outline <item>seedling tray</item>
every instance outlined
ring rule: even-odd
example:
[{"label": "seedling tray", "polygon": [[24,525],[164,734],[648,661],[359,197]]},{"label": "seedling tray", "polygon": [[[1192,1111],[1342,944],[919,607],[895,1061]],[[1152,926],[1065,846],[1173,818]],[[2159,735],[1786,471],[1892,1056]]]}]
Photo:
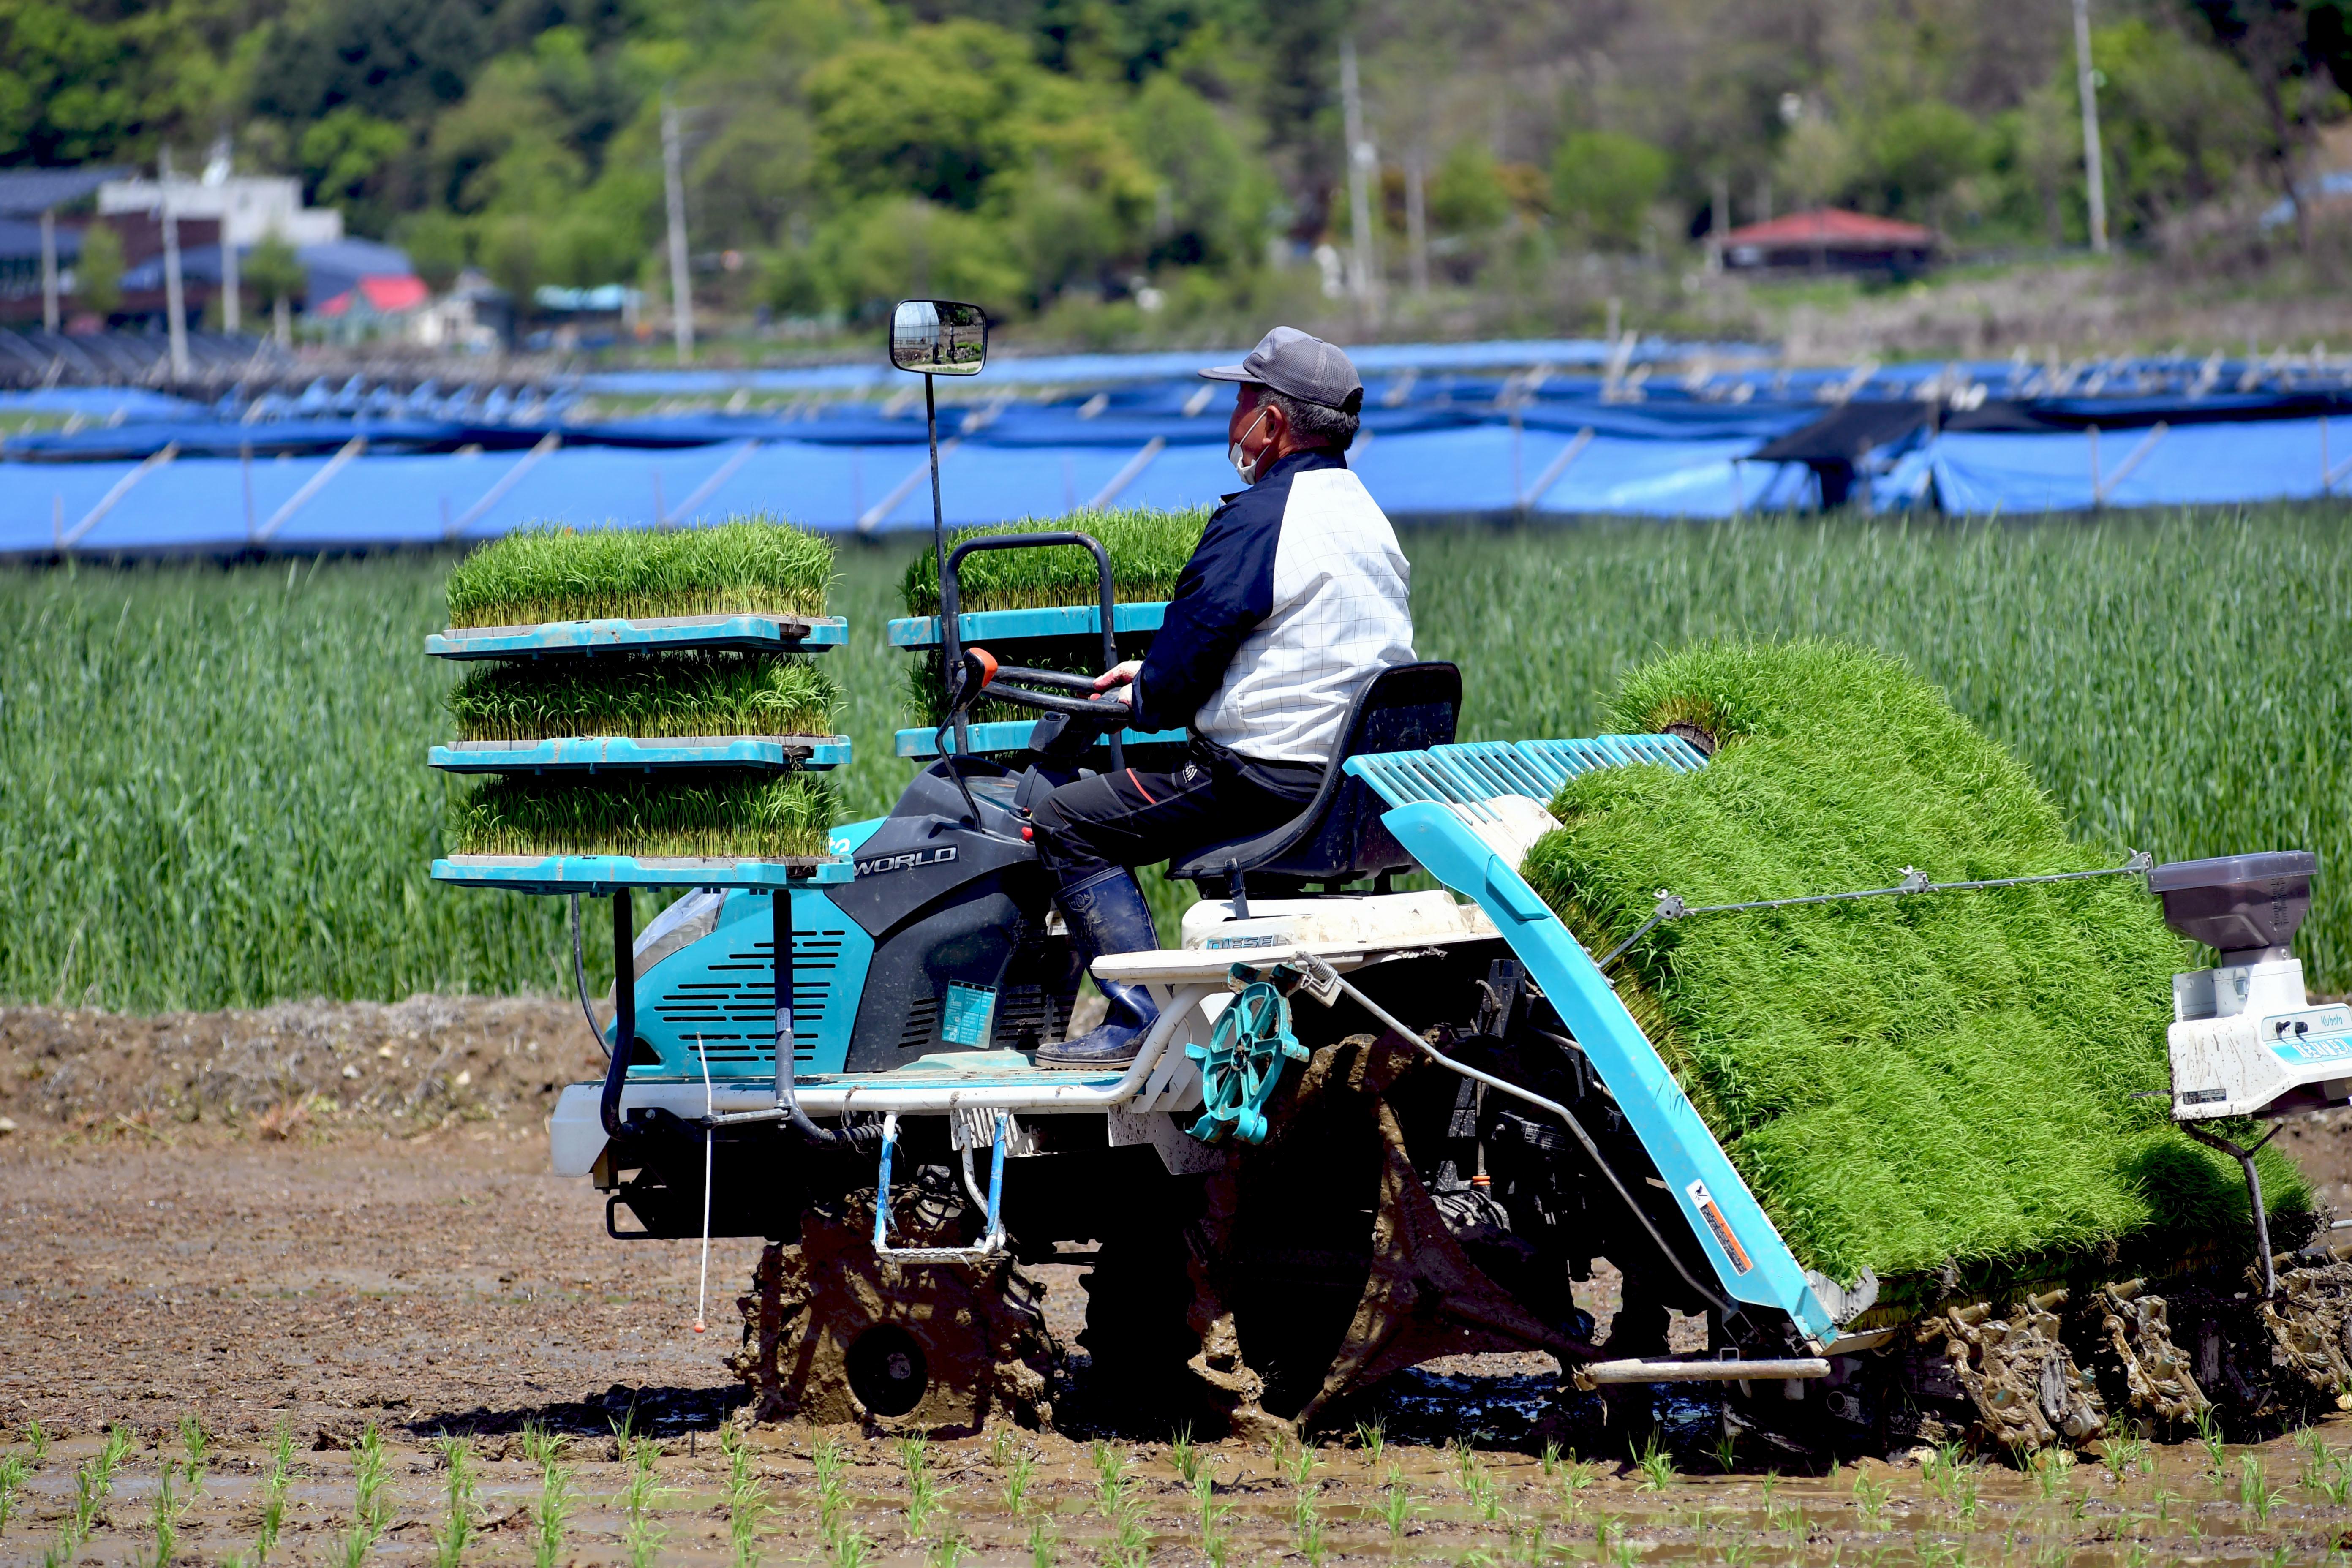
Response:
[{"label": "seedling tray", "polygon": [[766,889],[851,882],[856,878],[853,863],[845,858],[793,857],[768,859],[599,856],[453,856],[433,861],[433,879],[456,886],[533,893],[604,896],[620,888],[685,887]]},{"label": "seedling tray", "polygon": [[738,768],[768,772],[824,771],[848,765],[852,747],[847,736],[781,736],[735,735],[659,738],[580,737],[526,742],[477,741],[432,747],[428,763],[437,770],[459,773],[646,771],[682,768]]},{"label": "seedling tray", "polygon": [[[1070,605],[969,612],[959,616],[960,641],[965,646],[1100,636],[1101,625],[1099,605]],[[940,616],[895,617],[887,624],[889,646],[913,650],[935,649],[941,645]],[[1115,605],[1112,628],[1115,634],[1156,632],[1161,626],[1168,605],[1164,601]]]},{"label": "seedling tray", "polygon": [[536,626],[455,627],[427,636],[425,651],[436,657],[457,659],[519,658],[617,652],[671,651],[696,649],[816,653],[845,644],[846,618],[835,616],[791,616],[746,614],[638,619],[598,619],[552,622]]}]

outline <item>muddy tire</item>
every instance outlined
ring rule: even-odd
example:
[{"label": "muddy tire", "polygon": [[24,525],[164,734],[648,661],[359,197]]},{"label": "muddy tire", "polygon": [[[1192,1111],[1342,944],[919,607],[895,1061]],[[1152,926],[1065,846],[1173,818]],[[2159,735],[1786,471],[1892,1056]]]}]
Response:
[{"label": "muddy tire", "polygon": [[1190,1417],[1195,1392],[1187,1363],[1202,1350],[1202,1334],[1190,1320],[1194,1292],[1183,1205],[1173,1192],[1154,1194],[1124,1215],[1113,1233],[1103,1237],[1087,1284],[1086,1326],[1077,1338],[1092,1362],[1088,1381],[1097,1407],[1148,1425],[1157,1416],[1178,1422]]},{"label": "muddy tire", "polygon": [[[728,1363],[751,1389],[739,1418],[753,1423],[799,1420],[819,1425],[854,1424],[873,1432],[957,1436],[980,1432],[992,1417],[1033,1426],[1049,1426],[1058,1354],[1041,1311],[1045,1286],[1006,1258],[986,1266],[897,1264],[876,1257],[872,1246],[873,1190],[813,1206],[803,1216],[799,1245],[772,1244],[764,1250],[748,1294],[738,1300],[743,1321],[742,1344]],[[892,1201],[894,1245],[963,1246],[962,1206],[950,1184],[928,1173]]]}]

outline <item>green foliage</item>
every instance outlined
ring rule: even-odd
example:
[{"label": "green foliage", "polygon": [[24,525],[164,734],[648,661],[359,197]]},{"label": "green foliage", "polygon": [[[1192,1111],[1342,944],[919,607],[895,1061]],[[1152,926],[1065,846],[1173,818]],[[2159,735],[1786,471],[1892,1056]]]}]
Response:
[{"label": "green foliage", "polygon": [[1609,131],[1581,131],[1568,137],[1558,150],[1552,168],[1555,211],[1577,226],[1594,245],[1629,247],[1640,243],[1651,206],[1663,195],[1672,167],[1666,153],[1633,136]]},{"label": "green foliage", "polygon": [[[1072,526],[1101,542],[1110,560],[1116,600],[1124,603],[1167,599],[1205,527],[1211,509],[1202,507],[1181,511],[1123,509],[1047,521],[1025,519],[996,526],[953,531],[949,537],[949,549],[973,538]],[[1067,605],[1094,605],[1098,599],[1098,568],[1091,553],[1076,547],[981,552],[966,557],[958,569],[962,607],[967,612]],[[927,547],[906,569],[901,581],[901,597],[907,616],[936,616],[940,610],[937,552]]]},{"label": "green foliage", "polygon": [[[1429,222],[1442,234],[1479,235],[1500,226],[1511,216],[1511,202],[1490,146],[1483,140],[1466,139],[1454,144],[1431,174],[1427,197]],[[1596,195],[1592,180],[1600,172],[1592,165],[1593,150],[1589,147],[1580,153],[1578,169],[1569,186],[1585,202],[1609,199]],[[1643,206],[1656,195],[1654,184],[1638,200]],[[1561,156],[1565,162],[1570,151],[1563,147]],[[1581,214],[1583,207],[1563,207]]]},{"label": "green foliage", "polygon": [[446,597],[452,626],[520,625],[598,617],[653,617],[746,613],[821,615],[833,574],[833,549],[826,540],[761,515],[711,526],[661,531],[610,528],[583,531],[549,527],[520,529],[469,553],[449,574]]},{"label": "green foliage", "polygon": [[102,221],[92,221],[83,232],[80,255],[75,265],[76,298],[85,309],[103,318],[121,305],[124,258],[123,244],[112,226]]},{"label": "green foliage", "polygon": [[604,657],[583,660],[492,661],[475,666],[448,693],[448,705],[461,740],[526,740],[589,735],[641,737],[832,734],[839,691],[819,658],[728,653],[673,653],[644,658]]},{"label": "green foliage", "polygon": [[[1978,894],[1876,900],[1675,922],[1645,937],[1617,971],[1618,986],[1800,1259],[1843,1280],[1868,1266],[1888,1279],[1959,1262],[2011,1266],[2161,1233],[2233,1235],[2243,1226],[2233,1172],[2177,1135],[2162,1105],[2133,1095],[2163,1085],[2170,976],[2187,957],[2141,887],[2112,879]],[[1611,727],[1634,732],[1695,723],[1722,742],[1705,771],[1606,770],[1570,782],[1553,805],[1565,826],[1529,852],[1528,879],[1590,943],[1612,945],[1646,917],[1660,886],[1697,905],[1887,885],[1915,865],[1942,880],[2086,869],[2120,862],[2118,846],[2076,842],[2022,764],[1956,713],[1943,695],[1895,659],[1843,643],[1702,643],[1632,672],[1611,704]],[[2266,1171],[2266,1186],[2283,1210],[2307,1206],[2306,1187],[2281,1159]]]},{"label": "green foliage", "polygon": [[2099,90],[2102,151],[2106,163],[2107,202],[2126,227],[2143,227],[2221,190],[2240,167],[2263,149],[2269,131],[2253,84],[2222,55],[2193,45],[2178,30],[2135,17],[2094,31],[2093,59],[2105,84]]},{"label": "green foliage", "polygon": [[696,773],[649,780],[604,773],[584,782],[526,775],[502,776],[450,801],[448,832],[453,853],[488,855],[626,855],[657,857],[777,857],[822,855],[836,812],[833,793],[820,779],[796,774],[772,779],[723,772]]},{"label": "green foliage", "polygon": [[257,297],[266,302],[298,297],[305,287],[306,274],[295,247],[274,230],[257,243],[250,254],[241,258],[240,286],[252,289]]}]

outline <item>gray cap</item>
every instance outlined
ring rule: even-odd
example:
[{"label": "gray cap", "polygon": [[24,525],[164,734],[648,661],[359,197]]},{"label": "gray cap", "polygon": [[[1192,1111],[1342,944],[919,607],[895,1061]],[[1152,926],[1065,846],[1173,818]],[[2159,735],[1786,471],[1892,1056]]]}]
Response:
[{"label": "gray cap", "polygon": [[1353,414],[1361,407],[1362,384],[1351,362],[1341,349],[1293,327],[1276,325],[1238,364],[1210,367],[1198,373],[1205,379],[1266,385],[1284,395]]}]

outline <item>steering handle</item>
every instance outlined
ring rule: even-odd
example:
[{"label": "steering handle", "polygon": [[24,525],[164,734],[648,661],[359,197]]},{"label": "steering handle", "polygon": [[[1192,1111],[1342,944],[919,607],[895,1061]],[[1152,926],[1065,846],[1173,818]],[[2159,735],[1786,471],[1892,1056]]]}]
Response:
[{"label": "steering handle", "polygon": [[[1130,702],[1096,696],[1095,678],[1065,672],[1000,665],[985,648],[975,647],[964,648],[957,683],[958,707],[963,709],[987,693],[1015,706],[1087,720],[1118,729],[1133,721],[1133,710]],[[1040,686],[1088,694],[1083,697],[1066,696],[1055,691],[1031,689]]]}]

